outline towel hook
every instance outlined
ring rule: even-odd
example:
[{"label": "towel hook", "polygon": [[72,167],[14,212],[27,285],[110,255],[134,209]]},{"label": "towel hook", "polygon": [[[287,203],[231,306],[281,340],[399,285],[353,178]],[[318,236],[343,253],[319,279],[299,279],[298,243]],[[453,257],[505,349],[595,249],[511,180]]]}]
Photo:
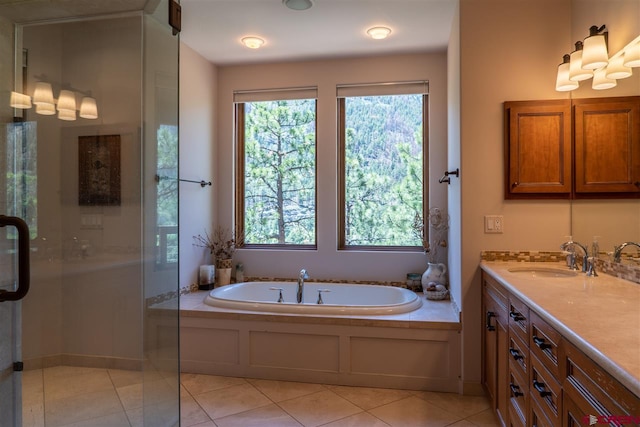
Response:
[{"label": "towel hook", "polygon": [[451,179],[450,176],[451,175],[455,175],[455,177],[459,177],[459,168],[455,168],[457,169],[454,171],[445,171],[443,176],[439,179],[439,183],[445,183],[450,184]]}]

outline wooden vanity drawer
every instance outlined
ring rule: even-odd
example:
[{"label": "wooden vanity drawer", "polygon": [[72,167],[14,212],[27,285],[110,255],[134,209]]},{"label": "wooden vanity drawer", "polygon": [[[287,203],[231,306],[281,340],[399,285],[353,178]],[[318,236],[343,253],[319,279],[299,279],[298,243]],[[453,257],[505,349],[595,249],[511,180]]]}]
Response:
[{"label": "wooden vanity drawer", "polygon": [[511,332],[510,329],[509,338],[509,354],[508,358],[515,366],[520,368],[521,375],[525,378],[529,377],[528,371],[529,361],[529,350],[528,345],[525,345],[523,341],[519,338],[517,334]]},{"label": "wooden vanity drawer", "polygon": [[527,380],[524,379],[519,373],[520,368],[512,361],[510,360],[509,365],[508,388],[510,420],[512,419],[514,414],[518,416],[520,423],[513,423],[513,425],[527,425],[526,419],[526,415],[528,412],[528,403],[529,397]]},{"label": "wooden vanity drawer", "polygon": [[544,412],[540,407],[536,399],[531,399],[529,407],[530,408],[528,417],[529,421],[531,427],[558,427],[558,425],[551,422],[547,417]]},{"label": "wooden vanity drawer", "polygon": [[531,354],[536,356],[544,365],[554,377],[560,379],[561,375],[558,362],[559,358],[559,348],[561,344],[561,335],[551,327],[534,312],[530,312],[530,338],[529,345]]},{"label": "wooden vanity drawer", "polygon": [[562,357],[562,368],[566,375],[562,385],[565,396],[569,395],[576,405],[582,408],[592,410],[589,414],[596,416],[627,416],[638,417],[640,413],[640,399],[573,345],[565,341],[563,346]]},{"label": "wooden vanity drawer", "polygon": [[512,330],[519,335],[519,336],[524,342],[528,342],[529,320],[529,309],[526,305],[516,298],[510,295],[509,300],[509,325]]},{"label": "wooden vanity drawer", "polygon": [[562,421],[562,394],[561,387],[558,381],[542,364],[535,355],[530,355],[530,380],[529,384],[530,390],[530,401],[535,401],[554,426],[560,426]]}]

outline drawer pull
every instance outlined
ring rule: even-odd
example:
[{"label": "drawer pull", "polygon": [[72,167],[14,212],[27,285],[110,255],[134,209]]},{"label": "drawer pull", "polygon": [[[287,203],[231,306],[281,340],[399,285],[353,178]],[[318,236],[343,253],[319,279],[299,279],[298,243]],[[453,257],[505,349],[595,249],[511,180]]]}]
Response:
[{"label": "drawer pull", "polygon": [[533,380],[533,386],[542,398],[543,397],[551,396],[553,394],[550,392],[545,390],[545,385],[544,383]]},{"label": "drawer pull", "polygon": [[532,338],[535,344],[542,350],[548,349],[551,348],[551,345],[546,343],[545,340],[545,339],[537,337],[538,336],[533,336],[533,338]]},{"label": "drawer pull", "polygon": [[516,360],[523,359],[523,357],[517,349],[511,348],[510,347],[509,351],[515,361]]},{"label": "drawer pull", "polygon": [[495,331],[495,326],[491,325],[491,318],[496,317],[495,313],[490,311],[487,311],[486,316],[486,329],[489,331]]},{"label": "drawer pull", "polygon": [[509,314],[511,318],[515,321],[521,321],[525,320],[525,317],[520,314],[520,313],[515,311],[511,311]]},{"label": "drawer pull", "polygon": [[524,396],[524,394],[523,393],[519,391],[520,387],[512,383],[511,382],[510,387],[511,391],[514,397]]}]

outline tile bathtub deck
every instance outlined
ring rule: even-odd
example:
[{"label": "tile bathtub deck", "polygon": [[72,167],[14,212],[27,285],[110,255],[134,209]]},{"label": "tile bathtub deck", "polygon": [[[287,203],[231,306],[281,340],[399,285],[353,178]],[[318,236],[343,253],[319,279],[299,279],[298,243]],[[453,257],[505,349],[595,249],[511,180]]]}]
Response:
[{"label": "tile bathtub deck", "polygon": [[[181,427],[283,427],[296,426],[313,427],[317,426],[336,427],[428,427],[432,426],[479,427],[498,425],[485,397],[463,396],[457,394],[288,382],[194,374],[182,374],[180,391]],[[24,426],[107,426],[142,426],[142,376],[140,372],[59,366],[24,372]],[[158,375],[154,381],[166,381],[165,388],[172,382]]]}]

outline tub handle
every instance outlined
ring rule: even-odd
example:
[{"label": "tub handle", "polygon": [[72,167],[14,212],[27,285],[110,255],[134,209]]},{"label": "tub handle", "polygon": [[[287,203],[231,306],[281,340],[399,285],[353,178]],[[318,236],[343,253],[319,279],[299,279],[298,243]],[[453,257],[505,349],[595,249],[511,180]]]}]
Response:
[{"label": "tub handle", "polygon": [[327,292],[331,292],[331,290],[327,289],[319,289],[318,292],[318,297],[317,304],[324,304],[324,302],[322,298],[322,293]]},{"label": "tub handle", "polygon": [[283,288],[273,287],[268,288],[271,290],[275,290],[279,291],[279,296],[277,302],[279,303],[283,303],[284,301],[283,295],[282,294]]}]

